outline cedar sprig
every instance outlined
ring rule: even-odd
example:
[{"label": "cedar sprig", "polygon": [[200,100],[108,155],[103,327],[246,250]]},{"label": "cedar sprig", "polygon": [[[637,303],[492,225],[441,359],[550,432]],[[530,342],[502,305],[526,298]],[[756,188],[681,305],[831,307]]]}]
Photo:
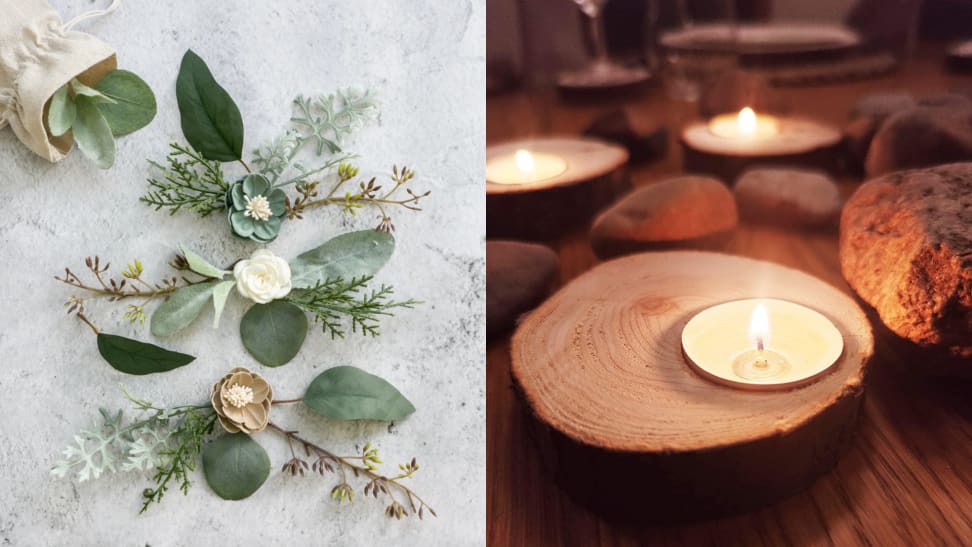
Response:
[{"label": "cedar sprig", "polygon": [[203,217],[225,208],[225,197],[230,185],[225,179],[220,162],[206,159],[191,147],[173,142],[170,146],[171,151],[166,157],[166,166],[152,160],[148,162],[160,172],[160,177],[147,179],[151,189],[139,199],[156,210],[169,209],[169,214],[174,214],[183,208],[191,210]]},{"label": "cedar sprig", "polygon": [[[179,489],[185,496],[192,484],[190,474],[195,470],[204,439],[213,432],[217,417],[211,407],[185,407],[180,425],[171,433],[172,445],[168,445],[159,452],[164,462],[157,466],[152,479],[155,483],[154,487],[146,488],[143,492],[143,505],[139,513],[145,512],[152,503],[160,503],[172,480],[179,484]],[[161,412],[165,410],[156,409]]]},{"label": "cedar sprig", "polygon": [[316,321],[320,323],[323,331],[333,338],[343,338],[346,332],[342,322],[344,317],[351,317],[352,332],[360,332],[367,336],[379,336],[379,321],[382,316],[393,316],[393,310],[397,308],[412,308],[421,302],[416,300],[396,301],[392,300],[393,288],[383,284],[376,290],[368,290],[368,283],[372,281],[373,276],[367,275],[353,278],[347,282],[342,277],[330,278],[323,282],[318,281],[312,288],[293,291],[285,300],[314,315]]},{"label": "cedar sprig", "polygon": [[402,481],[411,478],[420,468],[415,458],[406,463],[399,465],[399,473],[392,476],[382,475],[377,465],[383,463],[378,454],[378,450],[368,442],[357,456],[339,456],[326,449],[299,436],[297,431],[287,430],[271,422],[267,427],[287,437],[293,457],[282,470],[292,476],[303,476],[308,464],[298,456],[294,448],[295,443],[302,448],[306,456],[316,458],[311,467],[312,471],[322,476],[328,473],[340,473],[340,482],[331,489],[331,497],[340,504],[344,502],[353,503],[355,490],[349,482],[349,472],[355,478],[367,480],[363,489],[364,497],[371,496],[375,498],[384,497],[389,503],[384,514],[390,518],[400,519],[411,514],[423,519],[427,511],[433,516],[437,516],[434,510]]}]

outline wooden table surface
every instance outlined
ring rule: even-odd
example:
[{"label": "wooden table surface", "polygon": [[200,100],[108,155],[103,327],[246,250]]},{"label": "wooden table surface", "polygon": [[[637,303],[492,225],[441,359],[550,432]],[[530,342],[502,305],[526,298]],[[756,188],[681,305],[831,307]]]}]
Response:
[{"label": "wooden table surface", "polygon": [[[810,490],[755,513],[685,526],[622,529],[594,516],[568,498],[551,479],[531,442],[525,408],[511,386],[508,336],[490,342],[487,351],[487,544],[492,546],[703,545],[972,545],[972,381],[932,379],[911,374],[879,336],[869,374],[863,413],[855,442],[833,472],[818,480]],[[856,98],[875,91],[906,90],[920,96],[957,88],[972,89],[972,79],[944,73],[939,48],[925,48],[918,57],[888,77],[860,82],[779,90],[792,111],[842,124]],[[511,94],[487,99],[487,142],[491,144],[514,138],[556,133],[576,134],[608,105],[563,103],[552,92],[533,95]],[[741,225],[726,251],[776,262],[808,272],[847,291],[838,264],[836,233],[811,234]],[[692,118],[695,106],[671,102],[660,87],[624,104],[639,123],[648,126],[664,124],[673,130]],[[561,256],[561,284],[569,281],[597,263],[583,230],[549,243]],[[667,158],[630,172],[638,186],[680,172],[681,154],[673,140]],[[844,181],[845,189],[850,193],[858,181]]]}]

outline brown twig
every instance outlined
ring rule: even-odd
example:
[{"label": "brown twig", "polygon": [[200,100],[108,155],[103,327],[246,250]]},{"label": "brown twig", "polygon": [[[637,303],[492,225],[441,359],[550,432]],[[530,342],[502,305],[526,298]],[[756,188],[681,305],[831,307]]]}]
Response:
[{"label": "brown twig", "polygon": [[[345,468],[351,470],[355,476],[363,475],[371,480],[365,490],[366,495],[372,491],[376,498],[379,491],[386,494],[392,503],[386,511],[386,515],[398,518],[408,515],[404,508],[390,490],[389,486],[394,486],[405,494],[412,511],[421,518],[426,508],[433,516],[437,516],[434,510],[412,490],[398,480],[408,477],[411,473],[394,477],[387,477],[364,465],[359,466],[351,462],[349,458],[341,457],[297,435],[297,431],[285,429],[269,421],[268,427],[285,436],[288,440],[300,443],[308,454],[315,454],[322,459],[328,459],[339,465],[343,474]],[[340,487],[346,487],[346,474],[345,481]],[[417,469],[413,460],[410,465]],[[320,466],[320,472],[323,473],[324,466]]]}]

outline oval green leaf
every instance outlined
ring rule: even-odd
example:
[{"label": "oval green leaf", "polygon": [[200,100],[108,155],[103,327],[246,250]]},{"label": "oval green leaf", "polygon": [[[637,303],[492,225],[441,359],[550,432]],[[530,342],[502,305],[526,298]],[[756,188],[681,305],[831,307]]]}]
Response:
[{"label": "oval green leaf", "polygon": [[227,299],[236,282],[235,280],[227,280],[216,284],[213,291],[214,313],[214,320],[213,327],[217,328]]},{"label": "oval green leaf", "polygon": [[167,350],[161,347],[120,336],[103,333],[98,333],[97,338],[98,349],[102,357],[115,369],[128,374],[142,375],[169,371],[186,365],[195,360],[194,356]]},{"label": "oval green leaf", "polygon": [[197,254],[187,249],[184,245],[180,245],[180,248],[187,261],[189,268],[194,272],[206,277],[217,279],[221,279],[229,272],[218,268],[207,261]]},{"label": "oval green leaf", "polygon": [[154,336],[161,337],[167,337],[189,326],[200,314],[212,296],[214,285],[210,283],[201,283],[180,288],[171,294],[170,298],[156,309],[151,318],[151,331]]},{"label": "oval green leaf", "polygon": [[236,433],[223,435],[207,445],[202,452],[203,471],[210,488],[220,497],[227,500],[240,500],[248,497],[258,490],[269,476],[270,470],[270,460],[264,448],[245,433]]},{"label": "oval green leaf", "polygon": [[239,109],[227,92],[217,83],[204,61],[192,51],[188,49],[182,60],[176,86],[177,101],[180,110],[182,130],[189,144],[207,159],[218,161],[238,161],[242,156],[244,129]]},{"label": "oval green leaf", "polygon": [[52,96],[48,112],[48,127],[52,136],[61,136],[69,129],[74,122],[77,114],[75,104],[69,96],[68,90],[68,86],[64,85]]},{"label": "oval green leaf", "polygon": [[302,310],[293,304],[279,300],[264,304],[256,304],[245,313],[240,324],[240,332],[243,345],[254,358],[264,365],[274,367],[286,364],[298,353],[305,339],[308,327],[308,321]]},{"label": "oval green leaf", "polygon": [[318,283],[324,283],[330,278],[340,277],[349,282],[353,278],[377,273],[387,262],[393,253],[395,246],[394,237],[388,233],[372,229],[343,234],[328,241],[318,247],[300,255],[290,263],[292,275],[292,285],[297,288],[312,288]]},{"label": "oval green leaf", "polygon": [[102,103],[98,106],[112,130],[113,135],[117,137],[133,132],[149,124],[155,116],[157,111],[156,99],[149,85],[135,74],[126,70],[115,70],[106,75],[96,86],[96,90],[106,97],[113,99],[116,103]]},{"label": "oval green leaf", "polygon": [[94,100],[88,96],[78,95],[75,99],[77,115],[72,126],[73,135],[79,149],[87,157],[93,161],[99,168],[106,169],[113,165],[115,157],[115,142],[109,126]]},{"label": "oval green leaf", "polygon": [[351,366],[340,366],[326,370],[314,379],[306,391],[303,403],[325,417],[342,420],[374,420],[389,421],[398,420],[407,416],[415,411],[414,405],[386,380]]}]

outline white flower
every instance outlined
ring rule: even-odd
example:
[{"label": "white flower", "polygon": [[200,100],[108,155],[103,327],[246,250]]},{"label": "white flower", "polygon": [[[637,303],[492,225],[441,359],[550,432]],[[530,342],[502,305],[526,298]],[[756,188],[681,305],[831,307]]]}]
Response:
[{"label": "white flower", "polygon": [[249,259],[240,260],[234,267],[233,272],[237,284],[236,288],[241,295],[258,303],[264,304],[276,299],[284,298],[291,290],[291,271],[287,262],[266,249],[261,249],[254,252]]},{"label": "white flower", "polygon": [[268,199],[265,196],[259,195],[251,199],[249,196],[244,196],[246,203],[244,215],[263,222],[267,221],[270,217],[272,213]]}]

